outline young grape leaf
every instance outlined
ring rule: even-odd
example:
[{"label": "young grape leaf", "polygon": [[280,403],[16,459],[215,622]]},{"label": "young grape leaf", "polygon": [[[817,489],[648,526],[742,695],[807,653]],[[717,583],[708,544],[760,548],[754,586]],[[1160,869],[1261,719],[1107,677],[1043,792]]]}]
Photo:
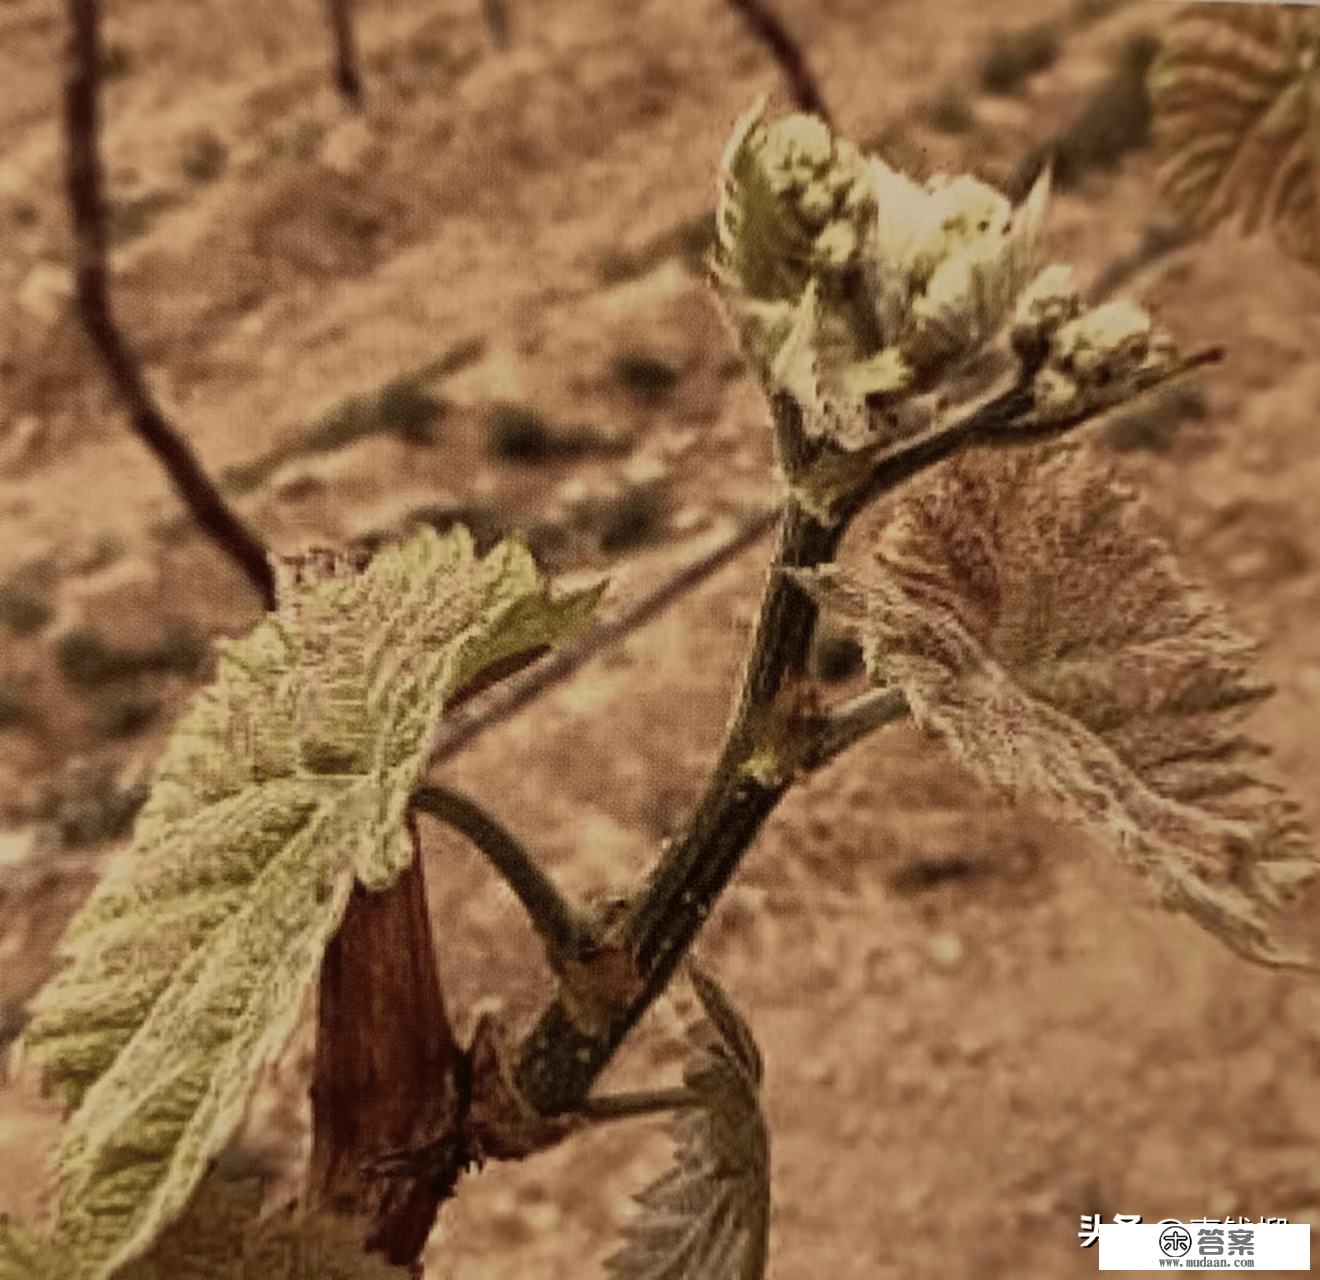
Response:
[{"label": "young grape leaf", "polygon": [[858,354],[861,335],[874,324],[858,301],[855,279],[877,214],[870,166],[854,145],[833,135],[823,121],[809,115],[792,115],[768,124],[763,121],[764,98],[738,121],[722,162],[716,215],[717,241],[710,264],[718,302],[755,374],[765,381],[794,321],[794,310],[810,282],[820,295],[821,321],[833,344],[851,357]]},{"label": "young grape leaf", "polygon": [[74,1262],[63,1248],[52,1240],[40,1237],[0,1214],[0,1280],[71,1280],[76,1274]]},{"label": "young grape leaf", "polygon": [[898,345],[906,361],[918,370],[942,369],[977,350],[997,335],[1012,315],[1016,302],[1039,270],[1039,244],[1049,197],[1050,175],[1047,168],[1037,180],[1023,204],[1014,210],[999,193],[965,176],[934,187],[929,195],[931,234],[938,234],[933,246],[916,245],[917,255],[930,254],[929,264],[919,265],[918,278],[928,270],[930,276],[915,299]]},{"label": "young grape leaf", "polygon": [[[382,1255],[362,1252],[369,1225],[348,1218],[296,1209],[265,1218],[247,1231],[242,1264],[216,1280],[410,1280],[416,1273],[412,1268],[390,1265]],[[175,1273],[163,1269],[158,1276],[141,1280],[174,1280]]]},{"label": "young grape leaf", "polygon": [[408,1280],[410,1269],[392,1266],[379,1254],[365,1254],[363,1247],[369,1226],[363,1221],[300,1209],[285,1209],[266,1214],[260,1213],[263,1196],[260,1178],[230,1181],[213,1173],[205,1178],[183,1214],[163,1231],[148,1252],[115,1273],[114,1280],[393,1280]]},{"label": "young grape leaf", "polygon": [[1251,675],[1252,647],[1227,624],[1222,609],[1183,577],[1167,547],[1150,533],[1133,493],[1083,450],[1071,445],[1019,451],[973,450],[936,469],[911,490],[874,548],[876,572],[859,581],[839,572],[795,575],[824,604],[854,617],[864,637],[869,672],[877,684],[899,684],[916,719],[941,737],[985,782],[1011,797],[1036,797],[1117,844],[1132,865],[1155,880],[1167,905],[1180,908],[1250,958],[1269,964],[1315,965],[1314,951],[1281,935],[1284,909],[1317,868],[1294,809],[1248,763],[1267,751],[1239,730],[1243,716],[1271,690]]},{"label": "young grape leaf", "polygon": [[1181,11],[1167,29],[1163,49],[1150,74],[1157,144],[1162,154],[1158,180],[1166,195],[1194,228],[1207,228],[1237,215],[1247,233],[1271,223],[1284,250],[1300,258],[1320,265],[1320,74],[1315,63],[1320,44],[1320,19],[1304,5],[1195,5]]},{"label": "young grape leaf", "polygon": [[146,1253],[116,1271],[114,1280],[222,1280],[231,1276],[239,1280],[248,1237],[259,1225],[263,1199],[262,1180],[255,1177],[231,1180],[212,1170],[201,1182],[180,1216],[163,1228]]},{"label": "young grape leaf", "polygon": [[717,210],[717,243],[712,265],[717,283],[760,302],[796,302],[812,276],[840,272],[859,259],[877,213],[871,166],[852,143],[833,134],[823,120],[798,113],[764,124],[764,98],[738,121],[721,164]]},{"label": "young grape leaf", "polygon": [[680,1113],[673,1128],[677,1149],[675,1167],[635,1198],[643,1210],[639,1220],[624,1228],[628,1243],[605,1262],[609,1273],[621,1280],[762,1280],[767,1262],[770,1195],[769,1134],[758,1100],[763,1068],[760,1053],[749,1029],[715,981],[691,965],[690,978],[707,1017],[689,1032],[697,1050],[684,1069],[685,1084],[700,1097],[699,1104]]},{"label": "young grape leaf", "polygon": [[42,1067],[47,1088],[75,1110],[59,1147],[61,1194],[57,1233],[98,1280],[142,1252],[188,1201],[207,1165],[239,1125],[259,1072],[286,1044],[356,880],[375,891],[388,887],[412,857],[403,814],[425,766],[432,734],[449,697],[491,665],[574,634],[591,616],[600,588],[551,599],[526,548],[507,542],[479,560],[466,529],[441,537],[428,527],[404,544],[381,551],[364,571],[304,581],[283,574],[280,605],[247,636],[223,647],[216,683],[200,693],[174,729],[135,825],[131,858],[100,885],[67,930],[62,951],[73,962],[37,995],[22,1045]]}]

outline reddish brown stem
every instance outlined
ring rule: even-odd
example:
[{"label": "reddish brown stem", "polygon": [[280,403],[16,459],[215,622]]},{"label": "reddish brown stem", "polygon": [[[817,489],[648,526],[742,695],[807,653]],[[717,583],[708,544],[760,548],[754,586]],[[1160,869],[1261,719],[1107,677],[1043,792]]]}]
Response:
[{"label": "reddish brown stem", "polygon": [[351,0],[326,0],[328,17],[334,45],[336,87],[343,98],[354,106],[361,106],[363,92],[359,71],[355,34],[352,21]]},{"label": "reddish brown stem", "polygon": [[312,1202],[335,1214],[367,1217],[371,1224],[367,1247],[397,1265],[416,1267],[441,1201],[449,1196],[464,1160],[459,1156],[443,1176],[385,1175],[370,1166],[387,1151],[419,1146],[439,1133],[459,1130],[463,1119],[466,1063],[447,1018],[436,965],[416,823],[410,816],[407,825],[416,850],[413,863],[388,890],[376,894],[356,885],[341,927],[327,949],[320,977],[317,1044],[312,1088],[313,1134],[309,1187]]},{"label": "reddish brown stem", "polygon": [[70,31],[65,98],[66,180],[74,233],[76,297],[82,321],[115,386],[126,403],[134,430],[162,463],[178,493],[199,523],[238,564],[260,593],[267,610],[274,607],[274,577],[264,544],[229,508],[192,451],[155,404],[135,360],[115,325],[107,288],[107,237],[99,145],[99,74],[101,62],[98,0],[68,0]]},{"label": "reddish brown stem", "polygon": [[833,129],[833,122],[818,85],[799,46],[775,13],[765,6],[762,0],[729,0],[730,6],[741,14],[757,37],[767,46],[779,65],[790,86],[796,104],[800,111],[816,115]]}]

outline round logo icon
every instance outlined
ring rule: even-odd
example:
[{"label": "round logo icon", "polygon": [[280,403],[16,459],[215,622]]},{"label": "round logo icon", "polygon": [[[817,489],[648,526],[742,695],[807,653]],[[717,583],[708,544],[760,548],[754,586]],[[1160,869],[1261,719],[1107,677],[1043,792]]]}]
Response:
[{"label": "round logo icon", "polygon": [[1190,1232],[1175,1220],[1164,1226],[1159,1236],[1159,1243],[1161,1251],[1166,1257],[1181,1258],[1190,1251],[1192,1240]]}]

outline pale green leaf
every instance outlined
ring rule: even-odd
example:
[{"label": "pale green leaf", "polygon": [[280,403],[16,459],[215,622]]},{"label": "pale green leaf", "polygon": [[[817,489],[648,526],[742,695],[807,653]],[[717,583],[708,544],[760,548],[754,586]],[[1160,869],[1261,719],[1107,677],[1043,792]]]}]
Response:
[{"label": "pale green leaf", "polygon": [[848,396],[865,399],[874,398],[889,400],[908,390],[913,380],[913,371],[898,349],[892,347],[883,349],[874,356],[851,362],[844,366],[841,379],[843,392]]},{"label": "pale green leaf", "polygon": [[855,452],[876,442],[864,396],[846,386],[845,374],[850,365],[847,349],[841,349],[821,308],[815,282],[808,285],[794,313],[793,325],[776,357],[770,384],[773,391],[787,392],[801,409],[803,437],[812,444],[826,443],[843,452]]},{"label": "pale green leaf", "polygon": [[366,1222],[294,1208],[261,1213],[263,1194],[260,1179],[230,1181],[213,1173],[205,1179],[183,1213],[161,1233],[147,1254],[116,1272],[113,1280],[408,1280],[409,1268],[391,1266],[380,1254],[365,1254],[363,1244],[369,1228]]},{"label": "pale green leaf", "polygon": [[1039,177],[1024,203],[1014,211],[999,193],[970,179],[957,179],[931,193],[932,242],[917,246],[917,279],[925,282],[917,294],[899,344],[906,361],[919,370],[942,368],[989,343],[1011,318],[1018,298],[1039,272],[1039,243],[1049,196],[1049,170]]},{"label": "pale green leaf", "polygon": [[441,537],[427,527],[402,545],[385,549],[360,574],[342,566],[329,576],[281,572],[280,606],[247,636],[223,647],[216,682],[196,697],[170,738],[134,828],[132,856],[99,886],[67,931],[63,952],[72,963],[39,993],[22,1043],[28,1057],[43,1066],[47,1087],[76,1109],[61,1138],[59,1236],[99,1278],[142,1252],[187,1202],[210,1159],[237,1130],[260,1071],[286,1045],[356,880],[377,891],[389,886],[413,856],[403,819],[410,794],[422,776],[436,725],[450,697],[492,664],[568,637],[584,626],[600,594],[598,587],[551,599],[525,546],[507,542],[479,560],[465,529]]},{"label": "pale green leaf", "polygon": [[76,1265],[65,1249],[52,1239],[41,1237],[0,1214],[0,1280],[76,1280],[77,1272]]},{"label": "pale green leaf", "polygon": [[685,1083],[700,1099],[699,1105],[681,1112],[673,1127],[677,1150],[674,1168],[636,1197],[643,1213],[625,1229],[627,1244],[605,1262],[607,1270],[619,1280],[762,1280],[767,1263],[770,1198],[769,1135],[759,1100],[762,1071],[761,1055],[749,1028],[714,981],[692,965],[690,978],[707,1017],[690,1032],[697,1050],[685,1068]]},{"label": "pale green leaf", "polygon": [[916,266],[921,246],[929,236],[929,195],[923,187],[877,158],[872,160],[872,181],[876,190],[877,210],[873,251],[868,257],[867,269],[871,292],[874,298],[883,341],[892,344],[908,319],[912,298],[918,287]]},{"label": "pale green leaf", "polygon": [[822,332],[845,360],[874,353],[875,315],[865,294],[863,274],[875,228],[876,204],[871,166],[852,143],[836,137],[816,116],[794,115],[769,123],[763,122],[764,101],[739,121],[722,162],[717,209],[717,246],[710,262],[717,295],[745,356],[764,383],[793,324],[793,312],[809,285],[815,288],[822,313]]},{"label": "pale green leaf", "polygon": [[748,300],[796,302],[811,276],[839,273],[860,259],[874,225],[876,206],[871,167],[854,145],[833,135],[824,122],[810,115],[791,115],[768,124],[763,121],[764,98],[738,121],[722,162],[716,214],[717,242],[713,265],[717,281]]},{"label": "pale green leaf", "polygon": [[1163,897],[1252,959],[1272,964],[1314,965],[1315,951],[1288,934],[1297,889],[1315,875],[1316,863],[1294,811],[1253,764],[1266,750],[1239,729],[1244,714],[1271,691],[1251,671],[1253,649],[1228,623],[1219,607],[1183,577],[1167,547],[1150,531],[1132,492],[1080,448],[969,451],[913,485],[877,544],[871,573],[851,582],[838,572],[799,579],[827,605],[837,603],[859,623],[873,681],[900,686],[916,720],[935,732],[988,784],[1009,797],[1039,800],[1115,844],[1136,869],[1153,878]]},{"label": "pale green leaf", "polygon": [[717,244],[712,266],[719,282],[751,301],[796,303],[809,275],[810,241],[805,232],[784,217],[759,153],[763,145],[765,100],[761,99],[737,121],[721,165],[716,212]]}]

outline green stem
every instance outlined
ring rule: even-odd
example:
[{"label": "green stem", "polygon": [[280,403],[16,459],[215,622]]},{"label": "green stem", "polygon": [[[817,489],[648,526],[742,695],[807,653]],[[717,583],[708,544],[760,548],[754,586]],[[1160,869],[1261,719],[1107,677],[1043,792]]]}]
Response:
[{"label": "green stem", "polygon": [[[576,1025],[561,998],[550,1003],[523,1046],[515,1081],[528,1102],[545,1115],[579,1108],[596,1078],[634,1024],[667,983],[760,828],[790,784],[786,781],[767,784],[743,775],[742,768],[755,748],[759,716],[773,701],[789,674],[804,672],[818,612],[809,595],[787,577],[772,570],[762,602],[736,711],[718,762],[684,834],[670,846],[624,924],[624,937],[643,983],[637,995],[599,1036]],[[845,525],[824,526],[795,503],[789,503],[782,518],[774,566],[813,567],[834,559]]]},{"label": "green stem", "polygon": [[[1062,435],[1112,406],[1096,395],[1065,419],[1041,420],[1027,376],[1021,376],[1005,389],[991,392],[920,437],[898,443],[876,460],[867,480],[834,507],[827,524],[791,500],[785,508],[775,554],[733,720],[711,777],[683,834],[667,850],[622,924],[622,940],[631,954],[639,982],[637,992],[601,1030],[577,1023],[561,994],[548,1005],[520,1048],[514,1081],[526,1101],[544,1116],[577,1110],[619,1045],[669,980],[770,813],[791,784],[791,776],[766,780],[745,769],[755,750],[767,715],[788,678],[803,675],[817,618],[816,604],[781,568],[813,568],[834,559],[850,522],[868,503],[970,444],[1025,445]],[[876,696],[858,708],[816,752],[821,762],[876,725],[902,714],[897,695]],[[801,412],[791,398],[777,395],[770,403],[780,441],[801,438]],[[1144,390],[1221,356],[1216,349],[1181,360],[1177,367],[1145,374],[1136,390]],[[1107,393],[1118,399],[1132,398],[1132,387]]]},{"label": "green stem", "polygon": [[880,727],[906,717],[910,713],[907,701],[900,688],[886,687],[869,690],[834,710],[819,726],[816,740],[807,756],[806,769],[811,770],[820,768]]},{"label": "green stem", "polygon": [[593,1122],[602,1122],[657,1114],[700,1105],[700,1096],[686,1086],[674,1088],[628,1092],[587,1098],[580,1106],[578,1114]]},{"label": "green stem", "polygon": [[592,932],[513,835],[468,797],[447,787],[432,784],[418,787],[411,796],[411,807],[438,819],[467,837],[490,861],[505,879],[526,910],[553,959],[576,958],[587,954],[593,941]]}]

